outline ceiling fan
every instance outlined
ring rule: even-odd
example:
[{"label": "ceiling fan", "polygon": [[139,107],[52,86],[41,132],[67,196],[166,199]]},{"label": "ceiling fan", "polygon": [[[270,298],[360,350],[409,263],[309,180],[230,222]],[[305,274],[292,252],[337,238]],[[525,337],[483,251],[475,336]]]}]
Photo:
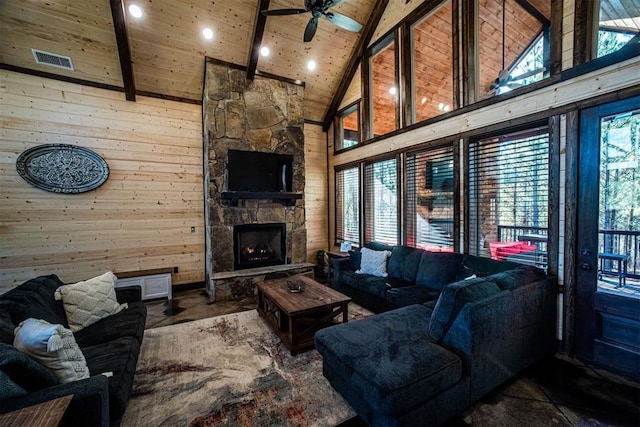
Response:
[{"label": "ceiling fan", "polygon": [[353,19],[336,12],[329,11],[330,8],[345,1],[346,0],[304,0],[304,9],[299,8],[279,9],[263,11],[262,14],[266,16],[287,15],[292,15],[310,12],[312,15],[305,29],[303,38],[304,42],[310,42],[316,33],[319,19],[323,16],[328,20],[337,26],[346,30],[354,32],[359,32],[362,27],[362,25]]},{"label": "ceiling fan", "polygon": [[511,76],[512,70],[508,69],[504,69],[500,72],[498,77],[491,84],[487,92],[483,98],[491,97],[523,86],[522,80],[546,71],[546,67],[543,67],[525,72],[515,76]]}]

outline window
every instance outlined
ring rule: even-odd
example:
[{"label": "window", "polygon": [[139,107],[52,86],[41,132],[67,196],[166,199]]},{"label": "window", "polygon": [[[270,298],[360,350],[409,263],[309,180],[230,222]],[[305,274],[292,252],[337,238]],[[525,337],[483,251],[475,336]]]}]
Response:
[{"label": "window", "polygon": [[453,251],[454,205],[454,180],[453,147],[448,147],[420,151],[407,154],[406,159],[406,211],[407,245],[432,251]]},{"label": "window", "polygon": [[338,117],[338,123],[336,127],[337,132],[335,146],[335,150],[339,150],[351,147],[357,145],[359,142],[359,105],[357,103],[345,109]]},{"label": "window", "polygon": [[635,36],[638,43],[637,37],[640,32],[640,17],[638,14],[638,7],[631,4],[625,5],[624,2],[615,2],[607,0],[600,0],[599,5],[599,13],[596,56],[601,57],[615,52],[626,46]]},{"label": "window", "polygon": [[336,189],[336,238],[337,242],[350,242],[356,246],[360,246],[360,200],[359,191],[360,187],[359,180],[359,167],[350,168],[336,171],[335,181]]},{"label": "window", "polygon": [[478,93],[481,98],[487,98],[531,83],[541,79],[548,74],[548,58],[545,58],[545,46],[548,42],[544,36],[548,32],[551,9],[550,0],[544,0],[533,3],[529,2],[529,8],[525,9],[518,0],[479,0],[479,31],[478,35],[479,71]]},{"label": "window", "polygon": [[365,165],[364,186],[365,210],[365,242],[375,241],[395,245],[399,243],[398,232],[398,203],[397,160],[394,158]]},{"label": "window", "polygon": [[453,93],[453,47],[452,10],[451,1],[447,1],[445,4],[412,26],[411,30],[412,40],[413,79],[414,121],[418,122],[434,117],[451,110],[454,106]]},{"label": "window", "polygon": [[370,67],[371,91],[369,97],[372,115],[372,127],[373,137],[383,135],[397,129],[398,103],[399,92],[396,74],[396,51],[395,40],[393,36],[386,38],[372,49],[373,54],[370,59]]},{"label": "window", "polygon": [[469,147],[468,205],[469,211],[469,252],[476,255],[487,256],[500,260],[508,259],[519,262],[546,267],[548,225],[549,161],[549,138],[547,126],[472,142]]}]

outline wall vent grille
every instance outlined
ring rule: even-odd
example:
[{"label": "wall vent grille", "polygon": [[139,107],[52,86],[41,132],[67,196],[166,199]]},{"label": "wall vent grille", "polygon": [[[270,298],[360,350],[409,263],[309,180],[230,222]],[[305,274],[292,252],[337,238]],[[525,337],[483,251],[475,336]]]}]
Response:
[{"label": "wall vent grille", "polygon": [[47,65],[68,70],[74,71],[72,61],[70,57],[60,55],[35,49],[32,49],[33,54],[36,61],[39,64]]}]

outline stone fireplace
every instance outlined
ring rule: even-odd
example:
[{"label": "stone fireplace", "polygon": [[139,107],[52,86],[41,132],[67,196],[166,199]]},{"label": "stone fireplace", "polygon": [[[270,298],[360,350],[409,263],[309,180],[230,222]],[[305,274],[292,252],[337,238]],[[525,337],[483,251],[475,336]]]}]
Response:
[{"label": "stone fireplace", "polygon": [[275,224],[247,224],[234,226],[234,269],[237,270],[259,267],[285,264],[287,260],[286,257],[286,225],[283,223]]},{"label": "stone fireplace", "polygon": [[[249,228],[261,229],[276,224],[283,231],[280,235],[283,242],[267,242],[269,249],[264,249],[265,243],[256,243],[247,246],[263,246],[259,249],[274,252],[271,256],[278,258],[278,263],[287,264],[305,263],[306,259],[306,240],[304,190],[305,183],[303,95],[305,86],[257,75],[253,81],[246,80],[246,71],[240,67],[207,59],[203,100],[205,177],[209,190],[206,196],[208,207],[205,220],[207,225],[207,288],[212,299],[231,293],[226,291],[221,293],[211,291],[217,286],[214,282],[214,276],[231,275],[236,271],[246,272],[258,264],[250,266],[238,261],[237,232]],[[228,165],[230,151],[254,152],[259,157],[293,159],[287,169],[287,183],[285,191],[260,192],[234,191],[229,186],[229,176]],[[259,163],[253,165],[247,164],[246,168],[258,167]],[[277,262],[273,259],[265,262]]]}]

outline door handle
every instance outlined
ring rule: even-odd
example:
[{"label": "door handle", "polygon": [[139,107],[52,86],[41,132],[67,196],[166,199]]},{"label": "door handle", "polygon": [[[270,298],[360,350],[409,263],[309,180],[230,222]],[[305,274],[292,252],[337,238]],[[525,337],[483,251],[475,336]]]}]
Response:
[{"label": "door handle", "polygon": [[591,268],[592,268],[590,264],[586,263],[582,263],[580,267],[583,270],[591,270]]}]

